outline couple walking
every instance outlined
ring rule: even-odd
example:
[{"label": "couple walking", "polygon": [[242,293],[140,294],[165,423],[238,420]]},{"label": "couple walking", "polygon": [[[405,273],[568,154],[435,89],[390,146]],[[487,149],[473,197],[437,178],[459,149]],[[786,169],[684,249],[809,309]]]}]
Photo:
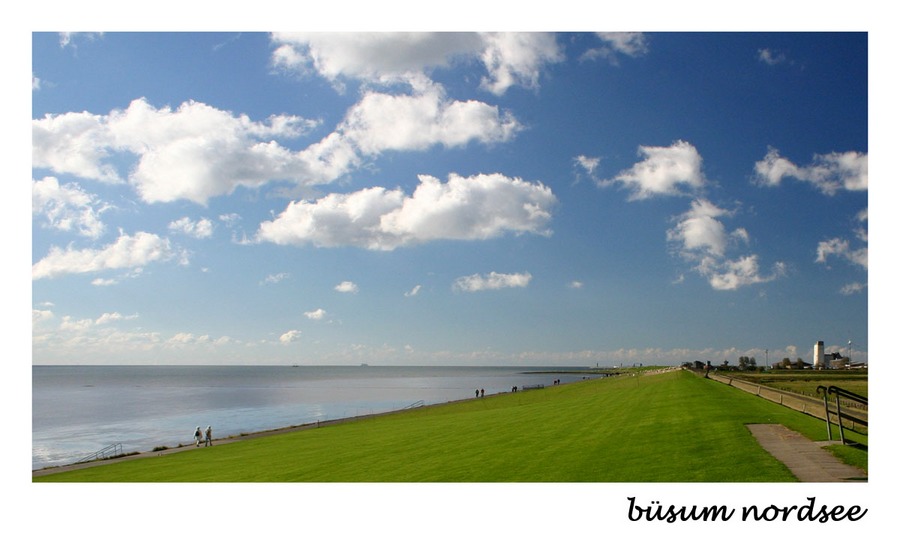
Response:
[{"label": "couple walking", "polygon": [[204,434],[201,430],[200,426],[198,426],[195,431],[194,436],[197,448],[201,443],[205,441],[205,446],[212,446],[212,431],[211,426],[207,426],[205,433],[205,440],[204,438]]}]

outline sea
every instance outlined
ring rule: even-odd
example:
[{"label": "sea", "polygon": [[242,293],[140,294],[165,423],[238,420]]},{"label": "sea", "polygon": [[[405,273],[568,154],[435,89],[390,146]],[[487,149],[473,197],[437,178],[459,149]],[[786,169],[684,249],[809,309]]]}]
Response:
[{"label": "sea", "polygon": [[192,443],[195,428],[211,426],[215,438],[372,414],[475,397],[475,391],[483,389],[486,395],[512,391],[513,387],[561,384],[584,379],[575,368],[557,373],[548,368],[407,366],[32,366],[32,470],[74,463],[116,443],[124,453],[151,451],[159,447],[175,447]]}]

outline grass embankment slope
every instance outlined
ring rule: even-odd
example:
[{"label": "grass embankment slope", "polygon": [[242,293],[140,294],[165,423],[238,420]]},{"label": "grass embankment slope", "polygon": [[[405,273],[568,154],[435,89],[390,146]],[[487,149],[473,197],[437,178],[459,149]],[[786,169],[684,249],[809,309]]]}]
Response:
[{"label": "grass embankment slope", "polygon": [[[40,477],[33,481],[128,482],[577,482],[795,482],[788,469],[759,446],[744,425],[748,423],[781,423],[816,441],[827,436],[823,422],[724,385],[685,372],[591,380],[539,390],[506,394],[430,407],[338,425],[247,440],[231,444],[196,449],[163,456],[115,463]],[[865,462],[865,452],[857,449],[857,464]]]}]

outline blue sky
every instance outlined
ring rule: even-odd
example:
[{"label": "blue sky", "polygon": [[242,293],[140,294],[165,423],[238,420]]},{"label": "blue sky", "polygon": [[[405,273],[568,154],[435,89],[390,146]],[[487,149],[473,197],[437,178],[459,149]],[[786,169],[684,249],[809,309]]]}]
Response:
[{"label": "blue sky", "polygon": [[812,344],[822,339],[828,349],[865,361],[868,350],[868,36],[864,33],[563,33],[315,34],[126,32],[94,34],[35,33],[32,37],[32,359],[34,364],[222,363],[227,364],[599,365],[738,361],[738,357],[812,359]]}]

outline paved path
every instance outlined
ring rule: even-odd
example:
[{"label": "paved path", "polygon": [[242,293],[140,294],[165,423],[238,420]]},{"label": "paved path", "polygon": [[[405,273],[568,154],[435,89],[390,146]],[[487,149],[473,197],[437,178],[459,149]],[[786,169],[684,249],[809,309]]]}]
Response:
[{"label": "paved path", "polygon": [[867,472],[842,462],[829,452],[821,447],[822,443],[814,442],[780,424],[748,424],[748,428],[763,448],[786,465],[800,482],[867,482]]}]

